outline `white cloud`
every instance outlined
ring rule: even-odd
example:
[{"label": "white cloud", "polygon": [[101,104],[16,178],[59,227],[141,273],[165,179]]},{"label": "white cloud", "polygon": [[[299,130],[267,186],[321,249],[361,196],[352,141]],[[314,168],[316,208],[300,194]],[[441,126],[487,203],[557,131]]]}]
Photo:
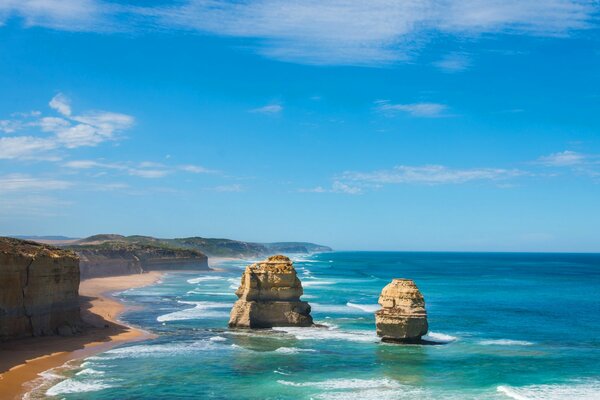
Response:
[{"label": "white cloud", "polygon": [[70,100],[66,96],[61,93],[59,93],[53,97],[49,103],[49,106],[61,114],[67,117],[71,115],[71,111]]},{"label": "white cloud", "polygon": [[30,159],[39,158],[41,154],[47,153],[49,151],[57,148],[57,144],[54,140],[43,138],[28,136],[13,136],[9,137],[4,137],[0,138],[0,159]]},{"label": "white cloud", "polygon": [[329,189],[322,186],[318,186],[313,188],[307,189],[299,189],[298,192],[307,193],[337,193],[350,194],[355,195],[363,193],[363,188],[358,186],[354,186],[335,180]]},{"label": "white cloud", "polygon": [[542,165],[547,166],[559,167],[580,165],[584,163],[589,157],[584,154],[568,150],[562,152],[554,153],[547,156],[540,157],[537,162]]},{"label": "white cloud", "polygon": [[276,114],[280,113],[283,109],[282,105],[276,104],[269,104],[271,105],[266,105],[262,107],[250,110],[250,112],[254,113],[271,114]]},{"label": "white cloud", "polygon": [[180,171],[196,174],[206,173],[206,174],[215,172],[200,166],[188,164],[189,165],[171,166],[165,165],[161,163],[146,161],[138,163],[128,162],[111,162],[92,160],[74,160],[63,163],[64,167],[77,170],[88,170],[93,169],[116,170],[125,171],[128,175],[152,179],[161,178],[170,174]]},{"label": "white cloud", "polygon": [[28,192],[37,191],[60,190],[68,188],[73,184],[63,180],[40,178],[33,177],[25,174],[10,174],[8,175],[0,176],[0,186],[2,193],[23,191]]},{"label": "white cloud", "polygon": [[209,190],[217,192],[242,192],[244,189],[242,185],[238,184],[233,184],[229,185],[222,185],[214,187],[210,189]]},{"label": "white cloud", "polygon": [[471,66],[471,61],[468,56],[462,53],[452,53],[442,57],[439,61],[434,62],[434,65],[444,72],[453,73],[463,71],[467,69]]},{"label": "white cloud", "polygon": [[174,4],[150,6],[126,5],[100,0],[5,0],[0,5],[0,23],[13,15],[25,19],[26,25],[72,30],[179,29],[226,36],[256,39],[256,51],[266,56],[281,60],[313,64],[379,65],[411,59],[416,51],[437,36],[443,36],[445,40],[467,36],[474,38],[500,33],[516,35],[567,36],[573,31],[592,28],[598,8],[596,1],[580,0],[414,0],[409,1],[383,0],[360,1],[356,0],[258,0],[238,1],[216,0],[183,0]]},{"label": "white cloud", "polygon": [[73,115],[69,100],[63,95],[59,93],[49,103],[50,108],[58,112],[62,116],[41,116],[39,112],[15,114],[21,119],[9,120],[3,120],[0,124],[0,130],[10,130],[10,133],[29,128],[38,128],[43,133],[50,134],[50,136],[15,136],[0,139],[0,159],[22,159],[47,158],[46,153],[51,150],[62,149],[70,149],[87,146],[95,146],[103,142],[117,139],[117,133],[131,127],[134,123],[134,117],[124,114],[101,111],[89,112],[79,115]]},{"label": "white cloud", "polygon": [[369,172],[346,172],[337,177],[341,181],[362,183],[365,184],[425,184],[429,185],[452,184],[460,184],[475,181],[483,181],[487,180],[494,181],[512,178],[528,174],[524,171],[513,169],[489,168],[459,169],[454,169],[439,165],[411,166],[400,165],[388,170],[381,170]]},{"label": "white cloud", "polygon": [[406,113],[412,116],[417,117],[435,118],[445,116],[444,112],[449,108],[446,105],[438,103],[431,103],[427,102],[403,104],[393,104],[386,100],[380,100],[375,102],[376,104],[376,109],[384,114],[391,115],[401,112]]},{"label": "white cloud", "polygon": [[128,173],[131,175],[140,177],[145,178],[153,179],[160,178],[164,177],[170,173],[170,171],[162,169],[137,169],[133,168],[128,170]]},{"label": "white cloud", "polygon": [[208,169],[201,166],[193,165],[183,165],[178,167],[179,169],[183,171],[197,174],[206,173],[212,173],[213,171]]}]

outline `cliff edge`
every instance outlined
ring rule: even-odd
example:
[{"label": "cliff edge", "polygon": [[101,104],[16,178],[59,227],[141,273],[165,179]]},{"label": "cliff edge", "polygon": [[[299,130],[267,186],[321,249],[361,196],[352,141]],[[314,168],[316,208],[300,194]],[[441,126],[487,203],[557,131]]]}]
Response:
[{"label": "cliff edge", "polygon": [[34,242],[4,237],[0,237],[0,340],[4,340],[25,337],[51,335],[55,334],[69,335],[79,331],[81,326],[78,290],[80,281],[79,260],[74,252]]}]

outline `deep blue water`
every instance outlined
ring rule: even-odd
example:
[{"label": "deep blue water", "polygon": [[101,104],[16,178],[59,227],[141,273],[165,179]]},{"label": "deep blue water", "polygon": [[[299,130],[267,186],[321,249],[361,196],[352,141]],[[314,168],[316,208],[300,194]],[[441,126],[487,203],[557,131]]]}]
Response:
[{"label": "deep blue water", "polygon": [[[236,298],[234,292],[247,261],[228,262],[219,266],[223,271],[204,273],[168,273],[158,285],[125,291],[119,296],[126,301],[144,307],[126,314],[123,320],[159,334],[156,340],[123,346],[87,359],[82,365],[67,373],[68,378],[43,390],[52,398],[79,399],[353,399],[600,399],[600,255],[564,254],[354,252],[334,252],[296,258],[295,265],[304,286],[304,299],[312,304],[314,321],[325,324],[328,328],[291,328],[262,331],[231,331],[227,329],[229,310]],[[436,346],[381,344],[375,335],[374,318],[379,292],[393,278],[413,278],[426,298],[431,338],[445,344]]]}]

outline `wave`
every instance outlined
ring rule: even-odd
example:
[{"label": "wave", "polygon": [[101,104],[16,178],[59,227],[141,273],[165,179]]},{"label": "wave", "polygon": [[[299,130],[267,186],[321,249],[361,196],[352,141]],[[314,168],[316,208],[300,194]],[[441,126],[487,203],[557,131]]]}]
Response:
[{"label": "wave", "polygon": [[533,342],[518,340],[502,339],[498,339],[496,340],[482,340],[478,342],[478,344],[483,345],[491,345],[512,346],[530,346],[535,344]]},{"label": "wave", "polygon": [[68,379],[63,381],[48,389],[45,393],[49,396],[55,396],[65,394],[88,392],[98,391],[109,388],[113,387],[115,386],[106,382],[98,380],[93,380],[82,382],[72,379]]},{"label": "wave", "polygon": [[336,327],[327,328],[313,327],[309,328],[277,327],[272,330],[283,332],[293,336],[299,340],[341,340],[353,342],[360,342],[364,343],[373,342],[378,342],[379,340],[374,331],[350,330],[341,330]]},{"label": "wave", "polygon": [[302,284],[303,287],[320,286],[329,285],[333,285],[337,283],[338,282],[333,281],[321,280],[315,280],[304,281]]},{"label": "wave", "polygon": [[424,340],[441,343],[449,343],[457,340],[458,338],[454,336],[442,333],[430,332],[429,333],[421,338]]},{"label": "wave", "polygon": [[97,361],[131,358],[136,358],[161,357],[177,355],[189,355],[201,351],[221,351],[229,349],[231,347],[223,344],[217,341],[205,340],[190,342],[180,342],[156,344],[144,344],[115,348],[107,351],[99,355],[86,358],[86,360]]},{"label": "wave", "polygon": [[308,349],[292,347],[281,347],[277,349],[276,348],[275,352],[283,354],[294,354],[312,352],[316,352],[316,350],[312,349]]},{"label": "wave", "polygon": [[571,384],[558,384],[532,385],[521,387],[515,387],[503,385],[496,387],[497,392],[501,393],[507,397],[517,400],[553,400],[566,399],[593,400],[598,399],[598,393],[600,393],[600,381],[584,382],[578,381]]},{"label": "wave", "polygon": [[158,316],[156,321],[161,322],[196,319],[209,318],[220,318],[229,316],[229,311],[213,311],[220,309],[228,309],[232,307],[232,303],[211,302],[205,301],[178,301],[179,303],[184,304],[194,305],[195,307],[174,312]]},{"label": "wave", "polygon": [[189,279],[188,278],[187,283],[193,284],[197,284],[204,281],[218,280],[222,280],[225,279],[224,277],[220,276],[202,276],[200,277]]},{"label": "wave", "polygon": [[380,305],[376,304],[359,304],[348,302],[346,304],[348,307],[355,308],[368,313],[372,313],[380,309],[381,307]]},{"label": "wave", "polygon": [[79,376],[84,375],[84,376],[93,375],[104,375],[105,373],[105,372],[92,369],[93,368],[86,368],[76,373],[75,375]]},{"label": "wave", "polygon": [[278,380],[277,383],[288,386],[301,387],[312,387],[327,390],[365,389],[382,388],[396,389],[405,386],[398,382],[387,378],[381,379],[331,379],[323,381],[309,382],[294,382],[283,380]]},{"label": "wave", "polygon": [[222,342],[228,340],[224,337],[220,336],[216,336],[212,337],[208,340],[215,342]]}]

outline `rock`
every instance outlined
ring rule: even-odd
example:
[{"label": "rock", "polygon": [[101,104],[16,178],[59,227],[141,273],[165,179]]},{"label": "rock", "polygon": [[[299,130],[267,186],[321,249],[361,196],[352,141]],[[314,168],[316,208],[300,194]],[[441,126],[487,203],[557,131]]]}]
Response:
[{"label": "rock", "polygon": [[393,281],[383,288],[378,303],[383,307],[375,313],[376,319],[376,328],[377,334],[383,341],[407,343],[413,343],[420,342],[422,336],[426,334],[428,330],[427,314],[425,308],[425,302],[423,296],[413,281],[409,279],[393,279]]},{"label": "rock", "polygon": [[62,326],[69,326],[72,334],[74,327],[81,326],[78,290],[80,281],[79,260],[75,253],[39,243],[10,238],[0,237],[0,341],[15,338],[58,334]]},{"label": "rock", "polygon": [[298,326],[304,327],[314,325],[310,313],[311,309],[309,303],[299,300],[303,293],[303,288],[290,259],[282,255],[276,255],[265,260],[248,266],[242,276],[241,284],[236,293],[238,299],[232,309],[229,323],[229,327],[262,328]]}]

